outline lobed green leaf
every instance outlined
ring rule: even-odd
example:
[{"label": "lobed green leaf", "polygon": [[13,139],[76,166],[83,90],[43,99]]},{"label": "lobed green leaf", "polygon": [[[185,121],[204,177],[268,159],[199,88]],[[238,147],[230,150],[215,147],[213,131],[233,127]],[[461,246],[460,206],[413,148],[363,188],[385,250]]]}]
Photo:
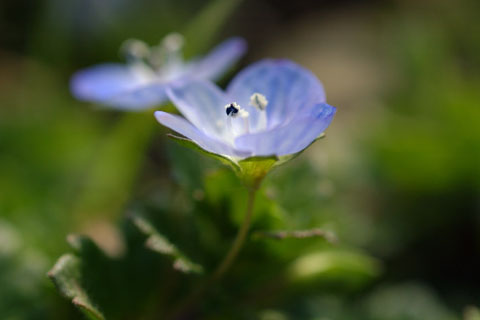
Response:
[{"label": "lobed green leaf", "polygon": [[103,314],[91,300],[82,284],[82,263],[80,258],[71,254],[65,254],[59,258],[55,265],[48,273],[49,278],[51,279],[61,294],[65,297],[71,299],[72,303],[89,319],[94,320],[104,320],[105,318]]},{"label": "lobed green leaf", "polygon": [[202,266],[193,262],[188,258],[173,244],[164,236],[146,219],[138,214],[134,214],[131,218],[134,224],[141,232],[147,236],[145,246],[153,251],[170,257],[173,261],[173,268],[185,273],[196,273],[198,274],[203,272]]}]

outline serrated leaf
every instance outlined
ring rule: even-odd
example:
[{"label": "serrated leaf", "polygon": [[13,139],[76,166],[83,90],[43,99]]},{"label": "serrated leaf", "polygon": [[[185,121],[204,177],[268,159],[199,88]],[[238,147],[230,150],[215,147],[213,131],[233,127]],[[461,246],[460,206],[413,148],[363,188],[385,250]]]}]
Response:
[{"label": "serrated leaf", "polygon": [[134,224],[141,232],[147,236],[147,239],[145,243],[146,247],[154,251],[170,257],[172,260],[174,269],[187,273],[202,273],[203,269],[200,265],[193,262],[189,259],[173,244],[164,236],[147,220],[143,217],[135,213],[131,218]]},{"label": "serrated leaf", "polygon": [[104,320],[105,318],[101,311],[91,301],[86,291],[81,284],[81,259],[71,254],[66,254],[61,256],[55,265],[48,273],[49,278],[53,281],[55,285],[62,295],[70,299],[75,306],[89,319],[96,320]]}]

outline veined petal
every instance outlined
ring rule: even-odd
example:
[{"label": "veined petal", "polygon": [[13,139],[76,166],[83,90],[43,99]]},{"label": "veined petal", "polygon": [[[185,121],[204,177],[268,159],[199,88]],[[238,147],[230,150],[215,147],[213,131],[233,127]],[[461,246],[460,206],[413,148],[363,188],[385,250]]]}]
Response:
[{"label": "veined petal", "polygon": [[235,146],[238,148],[251,151],[253,156],[269,156],[273,155],[280,156],[296,153],[304,149],[311,143],[328,127],[334,116],[336,108],[324,103],[318,105],[318,109],[315,117],[300,117],[292,119],[288,124],[280,126],[264,132],[248,134],[238,137],[235,141]]},{"label": "veined petal", "polygon": [[221,43],[206,55],[206,56],[195,61],[190,64],[190,70],[191,76],[200,79],[217,80],[222,75],[239,59],[243,56],[247,48],[247,45],[245,40],[241,38],[231,38]]},{"label": "veined petal", "polygon": [[193,125],[206,134],[211,137],[221,139],[225,137],[227,133],[226,123],[225,121],[226,117],[224,107],[229,102],[225,94],[214,84],[203,80],[188,80],[186,81],[179,81],[171,85],[167,90],[167,94],[170,99],[178,109]]},{"label": "veined petal", "polygon": [[242,158],[250,155],[250,152],[238,150],[235,150],[230,146],[220,141],[215,140],[207,136],[182,117],[177,116],[161,111],[156,111],[155,114],[156,119],[163,125],[175,131],[196,143],[202,148],[209,152],[221,155],[232,157]]},{"label": "veined petal", "polygon": [[253,107],[248,108],[249,100],[252,94],[259,93],[265,96],[268,101],[268,106],[266,107],[267,117],[267,127],[272,128],[285,123],[295,117],[301,115],[305,108],[314,104],[325,102],[325,95],[323,87],[319,80],[308,70],[292,62],[285,60],[264,60],[248,67],[238,74],[232,81],[228,87],[227,91],[229,95],[235,98],[237,102],[249,111],[251,116],[250,121],[253,131],[259,131],[259,112]]},{"label": "veined petal", "polygon": [[106,100],[112,99],[114,96],[126,91],[132,90],[148,83],[148,79],[128,66],[119,64],[103,64],[79,71],[72,76],[70,84],[73,95],[80,100],[100,102],[102,103]]}]

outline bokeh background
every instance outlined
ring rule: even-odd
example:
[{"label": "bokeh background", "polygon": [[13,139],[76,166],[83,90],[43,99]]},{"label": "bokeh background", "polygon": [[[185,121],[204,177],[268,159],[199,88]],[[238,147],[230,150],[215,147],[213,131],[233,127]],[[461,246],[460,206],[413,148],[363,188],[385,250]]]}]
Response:
[{"label": "bokeh background", "polygon": [[252,231],[321,228],[335,233],[339,242],[332,244],[322,238],[276,240],[253,236],[230,273],[186,319],[230,319],[477,320],[480,294],[480,2],[474,0],[446,1],[391,0],[387,1],[181,0],[68,0],[3,0],[0,6],[0,318],[6,320],[29,319],[83,319],[81,313],[56,290],[46,273],[63,253],[75,251],[75,239],[66,240],[67,234],[88,234],[100,248],[75,253],[82,259],[82,287],[108,319],[163,319],[203,276],[185,275],[173,269],[169,259],[144,247],[144,238],[129,218],[138,213],[148,217],[162,233],[208,272],[224,254],[242,218],[244,194],[231,171],[164,138],[167,131],[155,122],[151,113],[122,113],[74,100],[69,91],[69,77],[77,70],[104,61],[122,61],[118,48],[125,39],[135,37],[154,45],[169,32],[178,31],[186,35],[186,57],[204,53],[218,42],[236,34],[249,42],[248,55],[220,82],[223,87],[240,67],[265,57],[289,58],[312,70],[324,83],[329,102],[339,110],[326,136],[298,158],[269,175],[260,193]]}]

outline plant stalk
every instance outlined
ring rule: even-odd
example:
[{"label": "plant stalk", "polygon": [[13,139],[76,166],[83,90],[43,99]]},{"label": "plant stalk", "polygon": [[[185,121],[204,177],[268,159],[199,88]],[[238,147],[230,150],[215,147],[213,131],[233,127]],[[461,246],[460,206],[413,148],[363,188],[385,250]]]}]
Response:
[{"label": "plant stalk", "polygon": [[167,318],[174,320],[181,319],[193,309],[198,302],[198,301],[211,286],[215,282],[220,280],[228,270],[234,261],[241,249],[247,237],[248,231],[250,227],[252,218],[255,199],[257,188],[253,188],[248,191],[247,209],[245,213],[244,220],[240,228],[230,249],[227,254],[209,278],[195,290],[181,303],[174,310]]},{"label": "plant stalk", "polygon": [[217,281],[221,279],[225,273],[230,267],[233,262],[237,256],[245,241],[251,224],[251,220],[253,215],[253,211],[256,192],[256,189],[249,189],[248,194],[247,207],[245,215],[244,220],[239,230],[232,246],[228,253],[225,257],[220,263],[214,272],[211,277],[211,282]]}]

